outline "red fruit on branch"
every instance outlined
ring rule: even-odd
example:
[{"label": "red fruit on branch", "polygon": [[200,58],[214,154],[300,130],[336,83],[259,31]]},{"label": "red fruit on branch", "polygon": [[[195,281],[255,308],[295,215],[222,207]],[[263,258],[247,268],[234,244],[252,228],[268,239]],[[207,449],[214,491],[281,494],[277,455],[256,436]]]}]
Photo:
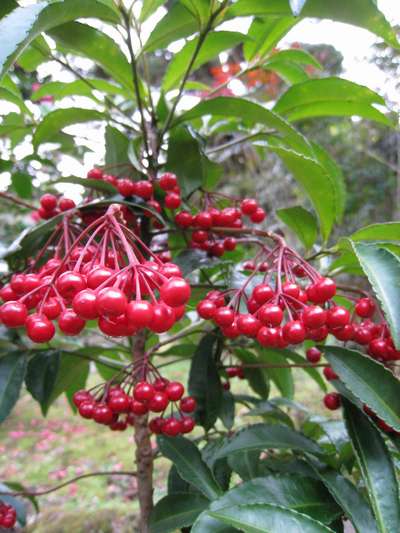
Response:
[{"label": "red fruit on branch", "polygon": [[160,289],[160,296],[163,301],[166,304],[171,307],[178,307],[185,304],[189,300],[191,292],[190,286],[184,279],[180,278],[175,278],[171,278],[162,285]]},{"label": "red fruit on branch", "polygon": [[9,301],[0,306],[0,321],[6,326],[12,328],[20,327],[24,325],[28,316],[28,312],[27,308],[25,304],[17,301]]},{"label": "red fruit on branch", "polygon": [[310,347],[306,352],[306,357],[309,362],[315,364],[320,362],[322,354],[320,350],[319,349],[315,347]]},{"label": "red fruit on branch", "polygon": [[341,405],[341,398],[339,394],[337,393],[329,393],[324,396],[323,402],[324,400],[324,405],[330,410],[334,410],[338,409]]}]

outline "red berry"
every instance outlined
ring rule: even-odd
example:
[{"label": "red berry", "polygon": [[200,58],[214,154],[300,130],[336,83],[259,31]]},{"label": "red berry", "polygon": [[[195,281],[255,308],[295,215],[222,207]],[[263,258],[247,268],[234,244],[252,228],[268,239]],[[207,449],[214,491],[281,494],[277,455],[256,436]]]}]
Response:
[{"label": "red berry", "polygon": [[60,302],[57,298],[53,297],[51,297],[46,300],[41,309],[41,310],[46,317],[51,320],[58,318],[62,310],[62,308]]},{"label": "red berry", "polygon": [[25,304],[17,301],[9,301],[0,306],[0,321],[6,326],[11,328],[20,327],[24,325],[28,316],[28,312],[27,308]]},{"label": "red berry", "polygon": [[177,209],[181,204],[181,199],[179,194],[173,192],[166,194],[165,201],[165,207],[169,208],[170,209]]},{"label": "red berry", "polygon": [[217,309],[217,308],[214,302],[210,300],[206,299],[201,301],[197,304],[197,305],[196,309],[199,316],[204,319],[210,319],[214,318],[215,313]]},{"label": "red berry", "polygon": [[316,294],[318,299],[317,302],[323,302],[327,301],[333,297],[336,293],[336,283],[332,279],[328,278],[322,278],[315,284],[315,288]]},{"label": "red berry", "polygon": [[322,352],[317,348],[315,347],[310,347],[306,352],[306,357],[309,362],[314,364],[318,363],[321,359]]},{"label": "red berry", "polygon": [[179,382],[170,382],[166,387],[165,392],[167,395],[169,400],[172,401],[177,401],[181,399],[184,393],[184,386]]},{"label": "red berry", "polygon": [[160,178],[159,182],[160,188],[164,190],[165,191],[170,191],[174,189],[177,185],[178,182],[177,177],[175,174],[167,172],[163,174]]},{"label": "red berry", "polygon": [[130,410],[131,402],[129,396],[125,394],[117,394],[119,395],[113,394],[115,395],[111,395],[107,402],[110,409],[115,413],[126,413]]},{"label": "red berry", "polygon": [[257,339],[259,343],[263,346],[268,347],[277,347],[279,342],[280,333],[280,329],[276,328],[262,326],[259,330],[257,334]]},{"label": "red berry", "polygon": [[169,382],[168,379],[161,377],[160,378],[156,378],[153,384],[154,389],[157,391],[164,391],[166,387]]},{"label": "red berry", "polygon": [[61,211],[63,212],[67,211],[76,207],[76,206],[75,202],[71,199],[62,197],[59,201],[59,204],[58,204]]},{"label": "red berry", "polygon": [[272,288],[268,284],[264,283],[257,285],[254,289],[252,293],[252,297],[257,303],[261,305],[265,303],[269,300],[274,296],[274,292]]},{"label": "red berry", "polygon": [[240,207],[243,214],[247,215],[251,215],[256,212],[257,208],[258,208],[258,204],[256,200],[252,198],[246,198],[242,200]]},{"label": "red berry", "polygon": [[360,326],[353,327],[354,332],[353,337],[354,342],[363,345],[369,344],[373,338],[372,332],[369,328]]},{"label": "red berry", "polygon": [[152,398],[148,403],[149,410],[155,412],[160,412],[164,411],[167,407],[169,403],[169,399],[167,394],[164,392],[159,392],[157,391]]},{"label": "red berry", "polygon": [[326,323],[327,319],[327,312],[319,306],[310,306],[305,308],[301,316],[301,319],[304,325],[308,328],[314,329],[322,326]]},{"label": "red berry", "polygon": [[266,217],[266,214],[264,210],[260,207],[258,207],[255,212],[250,215],[250,220],[254,223],[260,223],[264,221]]},{"label": "red berry", "polygon": [[40,202],[41,206],[45,211],[50,212],[48,211],[53,211],[57,206],[58,201],[56,196],[52,194],[45,194],[40,198]]},{"label": "red berry", "polygon": [[97,423],[107,425],[114,421],[114,416],[112,411],[109,407],[109,406],[103,403],[99,403],[94,406],[93,413],[93,418]]},{"label": "red berry", "polygon": [[329,381],[338,379],[338,376],[333,370],[330,366],[326,366],[328,367],[324,367],[323,372],[324,375],[327,380]]},{"label": "red berry", "polygon": [[73,336],[78,334],[84,329],[86,322],[71,309],[65,309],[60,315],[58,321],[58,325],[61,331],[66,335]]},{"label": "red berry", "polygon": [[190,286],[184,279],[180,278],[171,278],[163,284],[160,289],[160,296],[163,301],[168,305],[172,307],[178,307],[185,304],[189,300],[191,292]]},{"label": "red berry", "polygon": [[133,414],[140,416],[145,414],[149,412],[148,406],[144,403],[139,401],[132,398],[131,401],[131,407],[130,407]]},{"label": "red berry", "polygon": [[129,303],[126,312],[128,320],[134,324],[137,329],[149,327],[152,321],[154,312],[153,311],[153,305],[149,302],[145,300],[137,300]]},{"label": "red berry", "polygon": [[354,329],[352,324],[348,324],[344,326],[344,327],[332,329],[331,331],[336,338],[341,341],[346,342],[352,340],[354,333]]},{"label": "red berry", "polygon": [[191,226],[193,222],[193,218],[191,214],[189,212],[185,211],[181,211],[175,215],[175,222],[178,226],[183,228],[187,228]]},{"label": "red berry", "polygon": [[146,402],[150,400],[154,397],[156,391],[155,390],[152,384],[145,381],[141,381],[136,384],[134,390],[134,398],[139,401],[142,402]]},{"label": "red berry", "polygon": [[237,319],[237,325],[240,332],[245,335],[251,337],[256,337],[257,334],[261,326],[261,322],[257,318],[250,314],[240,314]]},{"label": "red berry", "polygon": [[275,327],[280,325],[283,319],[284,314],[280,306],[273,304],[267,304],[260,308],[257,315],[263,324],[270,326]]},{"label": "red berry", "polygon": [[183,417],[182,417],[180,421],[181,425],[181,432],[184,434],[189,433],[193,430],[195,426],[195,422],[193,418],[185,416]]},{"label": "red berry", "polygon": [[11,288],[11,286],[7,284],[0,289],[0,298],[4,301],[15,301],[18,297],[17,293]]},{"label": "red berry", "polygon": [[337,393],[329,393],[325,395],[323,400],[326,407],[331,410],[335,410],[339,408],[341,404],[341,398],[339,394]]},{"label": "red berry", "polygon": [[73,402],[76,407],[80,406],[82,402],[92,400],[92,396],[91,395],[88,391],[84,390],[79,390],[73,394]]},{"label": "red berry", "polygon": [[89,179],[103,180],[103,172],[101,169],[97,168],[93,168],[88,172],[87,177]]},{"label": "red berry", "polygon": [[104,267],[98,267],[93,270],[88,274],[87,278],[87,282],[88,288],[93,289],[97,288],[104,283],[113,275],[113,271],[111,269]]},{"label": "red berry", "polygon": [[162,427],[162,433],[169,436],[176,436],[180,433],[182,432],[182,428],[181,423],[180,421],[172,417],[167,419],[166,418],[165,422]]},{"label": "red berry", "polygon": [[236,249],[237,243],[236,239],[233,237],[226,237],[223,242],[224,250],[227,251],[232,251]]},{"label": "red berry", "polygon": [[217,290],[214,290],[207,293],[206,298],[207,300],[211,300],[216,306],[216,307],[220,307],[225,305],[225,299],[224,294]]},{"label": "red berry", "polygon": [[282,331],[283,339],[290,344],[297,344],[301,343],[305,340],[306,334],[305,329],[303,325],[300,321],[293,320],[288,322],[283,326]]},{"label": "red berry", "polygon": [[86,288],[86,281],[83,275],[76,272],[66,271],[60,275],[55,284],[57,289],[61,296],[67,299],[71,299],[79,292]]},{"label": "red berry", "polygon": [[196,401],[194,397],[190,396],[183,398],[180,401],[180,410],[183,412],[187,413],[191,413],[195,411],[196,407]]},{"label": "red berry", "polygon": [[156,434],[160,434],[162,433],[162,429],[165,422],[165,420],[161,417],[157,417],[152,419],[149,423],[149,428],[152,433]]},{"label": "red berry", "polygon": [[174,325],[175,321],[175,315],[172,308],[167,305],[163,304],[155,304],[153,307],[153,319],[150,325],[151,330],[157,333],[162,333],[167,331]]},{"label": "red berry", "polygon": [[297,284],[289,282],[287,282],[283,284],[282,290],[283,294],[284,294],[293,298],[297,299],[299,295],[300,291],[300,287]]},{"label": "red berry", "polygon": [[233,309],[229,307],[224,306],[216,309],[214,313],[214,319],[215,323],[222,327],[230,326],[233,322],[235,317],[235,313]]},{"label": "red berry", "polygon": [[327,316],[326,322],[329,328],[333,329],[334,328],[341,328],[345,326],[349,323],[351,318],[350,313],[346,308],[339,306],[335,306],[328,311]]},{"label": "red berry", "polygon": [[134,190],[135,195],[147,200],[151,198],[153,194],[153,187],[152,183],[148,181],[143,180],[135,183],[135,192]]},{"label": "red berry", "polygon": [[97,309],[100,314],[104,316],[118,316],[123,314],[126,310],[128,302],[126,297],[124,293],[119,289],[111,287],[105,287],[98,292],[96,297],[97,303]]},{"label": "red berry", "polygon": [[369,349],[368,347],[369,352],[372,356],[377,358],[380,359],[385,359],[388,348],[388,344],[386,340],[385,339],[377,338],[378,339],[373,339],[369,344]]},{"label": "red berry", "polygon": [[363,318],[367,318],[371,317],[374,313],[376,308],[374,301],[369,298],[362,298],[357,301],[357,302],[355,306],[355,313],[359,316]]},{"label": "red berry", "polygon": [[49,342],[53,337],[55,333],[55,328],[52,322],[43,315],[30,315],[29,320],[26,324],[26,331],[29,338],[34,342],[38,343],[42,343]]},{"label": "red berry", "polygon": [[118,179],[117,182],[117,189],[120,194],[125,197],[129,197],[133,195],[135,192],[135,185],[131,180],[127,179]]},{"label": "red berry", "polygon": [[202,230],[196,230],[192,232],[192,241],[196,243],[202,243],[206,242],[208,238],[208,234],[206,231]]},{"label": "red berry", "polygon": [[200,212],[195,216],[194,221],[195,225],[204,229],[208,229],[212,227],[213,223],[213,219],[212,214],[206,211],[202,211],[204,212]]},{"label": "red berry", "polygon": [[91,289],[86,289],[79,292],[73,297],[72,304],[73,309],[77,315],[84,319],[89,320],[94,319],[98,317],[97,300],[95,292]]}]

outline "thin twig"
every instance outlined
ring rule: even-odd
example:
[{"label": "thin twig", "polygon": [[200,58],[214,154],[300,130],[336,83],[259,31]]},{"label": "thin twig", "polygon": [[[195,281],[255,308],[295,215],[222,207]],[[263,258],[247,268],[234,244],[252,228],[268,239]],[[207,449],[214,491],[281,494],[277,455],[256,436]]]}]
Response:
[{"label": "thin twig", "polygon": [[3,198],[8,201],[21,206],[27,208],[31,210],[35,210],[38,208],[33,205],[26,202],[15,197],[14,196],[4,192],[0,192],[0,198]]}]

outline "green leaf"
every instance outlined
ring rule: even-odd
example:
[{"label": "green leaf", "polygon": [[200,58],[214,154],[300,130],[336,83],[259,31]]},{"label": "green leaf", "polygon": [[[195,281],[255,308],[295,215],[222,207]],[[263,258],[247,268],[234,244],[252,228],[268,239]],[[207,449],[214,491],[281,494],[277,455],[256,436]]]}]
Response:
[{"label": "green leaf", "polygon": [[5,100],[12,103],[16,105],[20,108],[21,112],[25,113],[29,115],[32,115],[31,111],[28,109],[20,95],[17,94],[3,87],[0,87],[0,100]]},{"label": "green leaf", "polygon": [[26,371],[27,363],[26,355],[18,352],[12,352],[0,358],[0,422],[3,422],[7,418],[18,399],[25,375]]},{"label": "green leaf", "polygon": [[209,0],[179,0],[193,15],[198,21],[201,27],[208,21],[212,11],[212,5]]},{"label": "green leaf", "polygon": [[28,362],[26,377],[25,379],[27,388],[34,398],[40,403],[43,415],[46,415],[49,406],[49,402],[54,388],[60,365],[60,352],[55,350],[41,350],[36,353],[32,359]]},{"label": "green leaf", "polygon": [[275,421],[282,422],[290,426],[290,427],[294,427],[293,423],[291,419],[285,412],[275,405],[267,400],[258,402],[255,407],[249,410],[244,416],[261,416],[266,418],[270,418]]},{"label": "green leaf", "polygon": [[282,118],[273,112],[254,102],[242,98],[232,97],[217,97],[212,99],[203,101],[181,115],[175,120],[175,125],[180,123],[189,121],[204,116],[210,115],[216,117],[238,118],[252,125],[257,124],[263,125],[273,129],[283,135],[283,139],[294,148],[301,152],[312,156],[312,151],[310,146],[304,137]]},{"label": "green leaf", "polygon": [[[253,504],[269,504],[278,505],[309,516],[313,519],[328,524],[340,514],[341,510],[336,504],[322,483],[310,478],[295,474],[283,474],[279,475],[269,475],[261,478],[256,478],[235,487],[218,499],[213,501],[209,508],[210,512],[225,508],[245,504],[249,502]],[[210,517],[206,510],[198,519],[192,529],[192,533],[207,531],[213,532],[225,530],[218,521]]]},{"label": "green leaf", "polygon": [[[387,43],[396,48],[400,47],[395,31],[377,7],[374,0],[354,0],[350,3],[345,0],[336,0],[332,3],[325,0],[307,0],[307,1],[301,13],[301,18],[296,19],[299,21],[303,18],[308,17],[323,19],[329,19],[354,25],[368,30],[383,38]],[[226,17],[268,15],[285,16],[293,15],[287,0],[259,1],[261,0],[238,0],[227,12]]]},{"label": "green leaf", "polygon": [[293,63],[301,65],[311,65],[318,69],[322,70],[323,67],[315,57],[307,51],[299,49],[290,49],[288,50],[282,50],[275,53],[270,56],[267,63],[268,65],[272,65],[276,62],[281,62],[281,61]]},{"label": "green leaf", "polygon": [[245,451],[241,452],[228,456],[227,460],[228,464],[232,471],[238,474],[242,480],[247,481],[253,479],[259,475],[260,454],[260,450],[254,450],[250,451]]},{"label": "green leaf", "polygon": [[291,229],[292,229],[303,244],[306,249],[310,249],[316,241],[318,233],[318,229],[317,222],[313,214],[300,206],[294,206],[294,207],[279,209],[276,212],[277,216]]},{"label": "green leaf", "polygon": [[[294,383],[291,368],[267,368],[266,370],[271,379],[275,384],[282,396],[293,399],[294,391]],[[273,365],[283,365],[287,364],[285,356],[278,350],[273,350],[262,348],[258,350],[261,361]]]},{"label": "green leaf", "polygon": [[76,80],[72,82],[51,82],[44,84],[36,91],[32,95],[32,100],[35,101],[39,100],[44,96],[49,95],[53,96],[55,100],[59,100],[65,97],[72,96],[83,96],[92,97],[92,93],[94,89],[103,92],[111,94],[126,95],[126,91],[116,85],[105,80],[88,78],[88,84],[82,80]]},{"label": "green leaf", "polygon": [[275,16],[269,16],[271,17],[257,18],[254,19],[249,29],[248,35],[252,40],[248,40],[244,43],[243,50],[244,56],[247,61],[250,61],[256,57],[262,58],[266,56],[280,40],[298,21],[292,16],[285,17]]},{"label": "green leaf", "polygon": [[131,164],[128,157],[128,153],[129,139],[117,129],[108,125],[107,124],[105,134],[105,147],[106,151],[105,156],[105,160],[107,167],[110,167],[112,174],[115,170],[115,174],[126,173],[127,169],[131,169]]},{"label": "green leaf", "polygon": [[400,298],[400,258],[390,251],[372,244],[353,243],[352,247],[364,272],[366,275],[381,305],[389,325],[395,346],[400,350],[400,308],[399,304]]},{"label": "green leaf", "polygon": [[143,22],[150,16],[161,6],[164,4],[165,0],[143,0],[142,7],[139,18],[139,22]]},{"label": "green leaf", "polygon": [[270,61],[266,61],[262,67],[264,70],[276,72],[288,85],[292,85],[301,83],[308,80],[309,78],[308,74],[298,65],[294,63],[287,61],[275,61],[271,63]]},{"label": "green leaf", "polygon": [[358,230],[349,237],[353,241],[379,241],[383,242],[394,241],[400,241],[400,222],[387,222],[383,223],[377,223],[366,226]]},{"label": "green leaf", "polygon": [[319,470],[314,467],[314,471],[325,485],[328,490],[347,515],[356,529],[357,533],[377,533],[377,528],[372,513],[371,509],[363,497],[353,484],[347,479],[334,470]]},{"label": "green leaf", "polygon": [[166,457],[172,461],[175,465],[181,478],[188,482],[203,493],[207,498],[212,500],[218,498],[221,494],[221,490],[214,478],[211,471],[202,459],[199,451],[195,445],[189,440],[183,437],[172,437],[159,436],[157,440],[161,453]]},{"label": "green leaf", "polygon": [[48,45],[43,36],[39,36],[32,42],[18,58],[18,65],[22,67],[25,71],[31,72],[35,71],[40,64],[49,59],[50,49]]},{"label": "green leaf", "polygon": [[[267,373],[266,369],[254,367],[254,368],[249,367],[244,369],[244,375],[252,389],[262,398],[264,399],[268,398],[270,390],[268,373]],[[258,359],[256,355],[249,350],[242,348],[235,348],[235,354],[243,363],[250,364],[254,364],[258,363]]]},{"label": "green leaf", "polygon": [[165,16],[160,20],[151,33],[142,50],[149,53],[159,49],[167,48],[169,44],[177,40],[188,36],[194,33],[198,28],[198,22],[191,12],[185,7],[179,3],[175,3],[171,8],[169,8]]},{"label": "green leaf", "polygon": [[365,414],[348,401],[344,399],[343,408],[345,422],[362,475],[377,522],[378,530],[382,533],[389,533],[400,530],[400,513],[399,490],[395,469],[388,449],[380,433]]},{"label": "green leaf", "polygon": [[117,82],[130,91],[130,97],[133,98],[133,86],[131,69],[128,60],[114,40],[104,33],[90,26],[77,22],[69,22],[53,29],[47,32],[60,45],[70,53],[75,53],[90,59],[102,68]]},{"label": "green leaf", "polygon": [[234,424],[235,412],[235,403],[234,398],[231,392],[224,390],[222,395],[221,410],[219,414],[219,417],[224,425],[226,429],[231,430]]},{"label": "green leaf", "polygon": [[19,197],[26,199],[32,198],[32,194],[33,190],[32,183],[33,177],[23,172],[16,172],[11,174],[11,179],[12,187]]},{"label": "green leaf", "polygon": [[110,22],[118,22],[118,17],[113,10],[95,0],[65,0],[62,2],[50,3],[40,2],[34,5],[23,7],[18,7],[0,21],[0,79],[28,44],[34,40],[39,34],[59,25],[78,18],[98,18]]},{"label": "green leaf", "polygon": [[[242,33],[226,31],[219,31],[208,34],[194,62],[191,70],[192,72],[213,59],[224,50],[233,48],[248,38]],[[199,42],[198,36],[187,43],[179,52],[174,55],[172,60],[169,64],[162,83],[163,90],[167,92],[177,87],[186,71],[191,58]]]},{"label": "green leaf", "polygon": [[181,528],[190,526],[201,512],[208,507],[209,500],[198,494],[181,492],[168,495],[161,499],[155,506],[152,512],[150,522],[150,533],[167,533]]},{"label": "green leaf", "polygon": [[322,449],[312,441],[300,433],[291,429],[286,426],[277,425],[255,424],[239,431],[222,446],[217,454],[218,458],[243,451],[258,450],[262,450],[270,448],[277,449],[291,449],[297,451],[315,454],[322,454]]},{"label": "green leaf", "polygon": [[65,109],[58,109],[47,114],[37,127],[34,134],[33,141],[34,146],[37,147],[42,143],[47,142],[52,142],[53,136],[61,131],[65,127],[74,124],[105,119],[104,115],[100,112],[96,110],[92,110],[81,108],[67,108]]},{"label": "green leaf", "polygon": [[216,357],[220,349],[219,344],[219,339],[215,334],[211,333],[204,336],[201,340],[194,354],[191,365],[189,377],[188,389],[190,394],[196,398],[197,403],[197,407],[195,415],[197,421],[207,430],[214,425],[221,410],[222,404],[222,388],[216,364]]},{"label": "green leaf", "polygon": [[48,406],[63,393],[65,393],[70,403],[73,395],[76,391],[84,388],[88,377],[90,364],[88,360],[80,357],[78,357],[66,352],[62,352],[58,373],[55,380],[52,392],[49,397],[47,402]]},{"label": "green leaf", "polygon": [[280,97],[274,107],[274,112],[285,115],[290,121],[294,121],[312,117],[325,116],[349,116],[358,115],[362,117],[380,122],[387,125],[391,125],[391,121],[384,115],[372,106],[372,104],[385,104],[384,99],[376,93],[368,88],[344,79],[332,77],[328,78],[312,79],[292,86]]},{"label": "green leaf", "polygon": [[267,504],[246,504],[207,512],[210,516],[241,531],[248,533],[276,533],[280,531],[308,533],[334,533],[331,529],[321,523],[314,520],[303,514],[279,506]]},{"label": "green leaf", "polygon": [[299,16],[307,0],[289,0],[290,7],[294,16]]},{"label": "green leaf", "polygon": [[377,362],[370,357],[357,351],[339,347],[331,346],[325,346],[322,348],[326,358],[345,385],[360,401],[368,405],[378,417],[382,418],[385,422],[398,431],[400,431],[400,383],[390,370],[386,369],[382,364]]}]

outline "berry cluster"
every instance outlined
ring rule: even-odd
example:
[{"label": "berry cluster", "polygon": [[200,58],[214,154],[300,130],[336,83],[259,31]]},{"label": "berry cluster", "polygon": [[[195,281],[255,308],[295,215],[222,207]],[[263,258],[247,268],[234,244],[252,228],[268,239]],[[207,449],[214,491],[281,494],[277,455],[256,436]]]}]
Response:
[{"label": "berry cluster", "polygon": [[182,277],[179,267],[173,263],[164,263],[123,223],[121,206],[112,204],[104,215],[98,218],[75,237],[77,230],[66,217],[53,234],[47,244],[27,272],[13,275],[9,284],[0,289],[0,296],[5,302],[0,308],[0,319],[5,326],[13,328],[25,326],[27,335],[33,342],[42,343],[50,341],[55,333],[54,319],[62,333],[72,336],[77,335],[83,330],[88,320],[96,320],[100,331],[109,336],[131,336],[144,327],[158,333],[166,332],[184,315],[186,303],[190,296],[190,286]]},{"label": "berry cluster", "polygon": [[35,212],[37,217],[44,220],[48,220],[57,215],[63,212],[67,211],[76,207],[75,202],[71,199],[63,197],[59,198],[52,194],[47,193],[42,195],[40,199],[40,208]]},{"label": "berry cluster", "polygon": [[[224,236],[223,229],[240,229],[243,225],[243,217],[247,215],[252,223],[262,223],[266,217],[266,213],[257,203],[255,199],[251,198],[247,198],[241,201],[216,193],[203,192],[202,201],[202,209],[195,214],[182,210],[175,215],[175,222],[177,226],[183,229],[192,229],[190,246],[207,252],[210,256],[221,257],[226,252],[235,250],[238,240],[231,236]],[[218,201],[221,196],[225,204],[229,201],[229,205],[219,209]]]},{"label": "berry cluster", "polygon": [[[196,400],[190,396],[183,397],[185,391],[184,387],[180,382],[170,381],[160,376],[153,367],[149,374],[145,373],[146,378],[133,385],[134,373],[128,374],[123,383],[116,385],[110,383],[98,386],[92,391],[81,390],[74,394],[73,400],[81,416],[107,426],[113,431],[123,431],[130,425],[134,424],[135,416],[140,416],[150,413],[159,414],[149,422],[149,428],[153,433],[174,436],[191,432],[195,425],[195,421],[189,414],[193,413],[196,408]],[[171,416],[165,416],[166,412],[169,407],[171,408]]]},{"label": "berry cluster", "polygon": [[14,507],[4,502],[0,501],[0,528],[8,529],[12,529],[16,524],[17,516],[16,511]]}]

